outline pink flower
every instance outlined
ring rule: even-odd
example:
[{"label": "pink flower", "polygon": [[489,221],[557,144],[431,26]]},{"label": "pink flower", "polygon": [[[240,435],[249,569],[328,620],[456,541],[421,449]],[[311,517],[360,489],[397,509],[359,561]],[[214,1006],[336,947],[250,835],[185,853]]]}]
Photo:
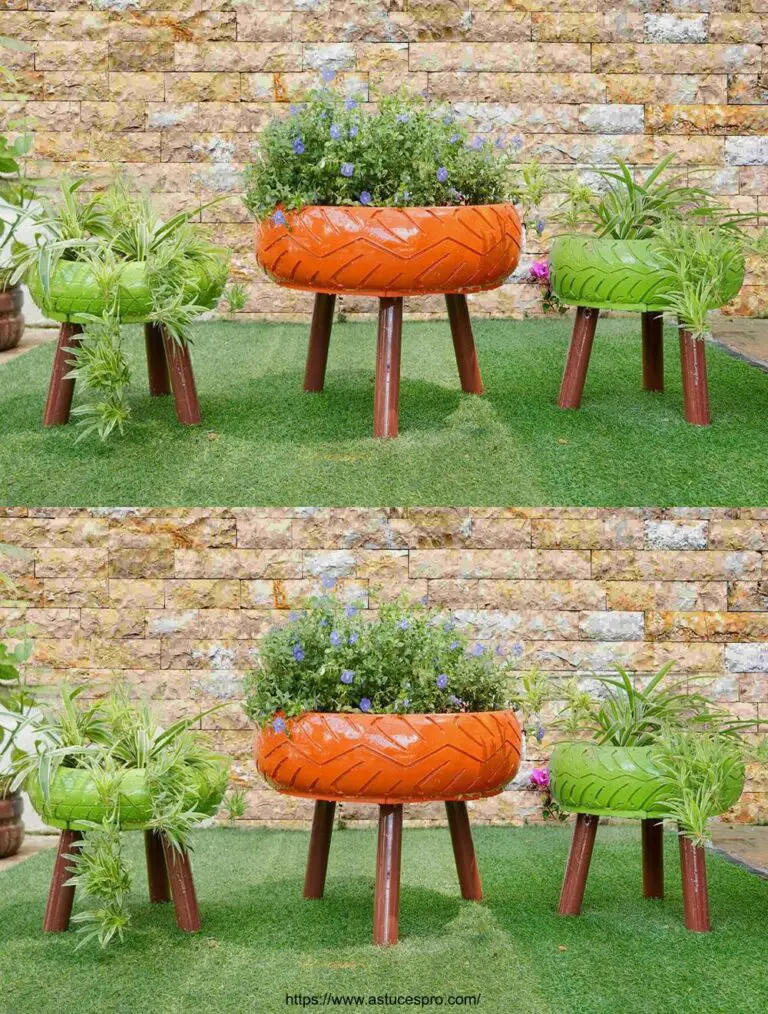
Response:
[{"label": "pink flower", "polygon": [[549,773],[548,768],[537,769],[532,770],[530,777],[530,783],[540,789],[549,789]]},{"label": "pink flower", "polygon": [[533,262],[529,270],[529,274],[531,279],[543,285],[549,284],[549,266],[546,260]]}]

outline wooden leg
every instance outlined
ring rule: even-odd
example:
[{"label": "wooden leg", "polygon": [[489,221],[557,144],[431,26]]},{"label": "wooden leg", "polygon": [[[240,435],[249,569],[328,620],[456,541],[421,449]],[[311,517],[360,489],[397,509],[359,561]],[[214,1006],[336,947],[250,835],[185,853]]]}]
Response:
[{"label": "wooden leg", "polygon": [[466,393],[483,394],[484,390],[474,340],[466,296],[459,294],[449,294],[445,296],[455,353],[462,389]]},{"label": "wooden leg", "polygon": [[150,830],[145,830],[144,835],[150,903],[162,903],[170,901],[170,891],[161,835],[157,832]]},{"label": "wooden leg", "polygon": [[71,875],[70,868],[72,861],[66,857],[72,854],[75,843],[82,838],[82,833],[75,830],[61,830],[44,920],[43,931],[48,933],[66,931],[69,925],[75,892],[74,886],[65,886]]},{"label": "wooden leg", "polygon": [[144,328],[150,395],[154,397],[169,395],[171,391],[165,350],[163,340],[162,330],[157,324],[145,323]]},{"label": "wooden leg", "polygon": [[561,409],[579,409],[585,383],[594,337],[599,315],[599,309],[580,306],[577,310],[565,369],[561,385],[558,404]]},{"label": "wooden leg", "polygon": [[599,822],[599,816],[585,814],[579,814],[575,825],[569,857],[559,903],[559,915],[576,916],[580,914],[595,838]]},{"label": "wooden leg", "polygon": [[197,395],[189,348],[187,344],[180,345],[171,338],[167,333],[163,332],[163,337],[171,384],[175,401],[176,414],[179,422],[185,425],[194,425],[200,423],[202,418]]},{"label": "wooden leg", "polygon": [[694,338],[689,330],[679,327],[682,378],[684,401],[684,416],[688,423],[705,426],[710,424],[710,417],[705,344],[703,340]]},{"label": "wooden leg", "polygon": [[308,858],[306,870],[303,895],[305,899],[319,899],[323,897],[330,846],[332,834],[336,802],[317,800],[315,804]]},{"label": "wooden leg", "polygon": [[74,379],[65,379],[72,368],[70,361],[73,352],[81,342],[82,326],[74,323],[61,323],[58,342],[54,359],[43,420],[43,425],[47,427],[68,423],[75,384]]},{"label": "wooden leg", "polygon": [[463,899],[481,901],[483,897],[482,885],[475,854],[466,803],[459,801],[447,801],[445,804],[457,871]]},{"label": "wooden leg", "polygon": [[310,331],[309,344],[304,377],[304,390],[308,392],[318,392],[323,390],[336,296],[332,294],[316,293]]},{"label": "wooden leg", "polygon": [[662,392],[664,388],[663,331],[663,317],[662,313],[644,312],[642,316],[642,352],[643,388],[647,391]]},{"label": "wooden leg", "polygon": [[374,911],[373,942],[377,945],[384,946],[396,944],[398,939],[400,880],[401,850],[403,809],[402,805],[381,805],[379,813],[378,846]]},{"label": "wooden leg", "polygon": [[177,851],[164,835],[162,841],[171,893],[174,905],[177,925],[182,931],[192,933],[200,930],[201,923],[188,852]]},{"label": "wooden leg", "polygon": [[658,819],[643,819],[641,823],[642,856],[643,872],[643,897],[652,898],[660,899],[664,897],[663,848],[663,822]]},{"label": "wooden leg", "polygon": [[680,834],[679,841],[685,928],[693,932],[708,932],[712,929],[710,922],[705,850],[700,846],[695,846],[689,839]]},{"label": "wooden leg", "polygon": [[374,437],[380,438],[396,437],[398,433],[400,368],[402,325],[402,298],[381,298],[379,308],[375,392],[374,397]]}]

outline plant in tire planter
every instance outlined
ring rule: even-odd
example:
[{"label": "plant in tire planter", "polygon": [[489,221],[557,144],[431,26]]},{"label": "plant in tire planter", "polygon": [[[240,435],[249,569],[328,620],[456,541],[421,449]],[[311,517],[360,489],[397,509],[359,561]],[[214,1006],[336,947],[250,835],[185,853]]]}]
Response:
[{"label": "plant in tire planter", "polygon": [[[74,916],[81,934],[81,945],[96,938],[104,948],[116,937],[122,939],[131,917],[126,903],[132,874],[123,852],[121,832],[131,830],[145,831],[152,901],[169,899],[153,896],[167,866],[179,863],[186,878],[193,923],[197,908],[187,861],[193,826],[214,813],[223,798],[228,776],[229,761],[211,752],[192,727],[201,713],[162,728],[146,703],[133,704],[124,689],[117,687],[103,700],[85,702],[80,690],[62,689],[58,708],[45,710],[33,727],[36,748],[16,763],[16,784],[24,784],[34,808],[47,824],[63,829],[45,927],[49,932],[67,928],[69,910],[62,919],[58,913],[67,906],[62,896],[68,886],[81,888],[93,905]],[[200,928],[182,924],[179,899],[172,879],[177,921],[182,929]],[[165,866],[149,856],[160,843],[165,854]],[[74,875],[65,883],[66,871]]]},{"label": "plant in tire planter", "polygon": [[317,800],[304,897],[322,897],[335,803],[341,801],[371,802],[380,806],[379,857],[373,939],[381,945],[396,942],[402,805],[407,802],[445,801],[464,898],[482,897],[465,804],[467,800],[498,794],[518,770],[521,730],[507,701],[506,670],[483,645],[470,645],[449,617],[400,601],[380,606],[377,619],[367,620],[358,608],[325,596],[264,637],[259,668],[247,679],[245,711],[258,725],[254,754],[259,771],[276,790]]},{"label": "plant in tire planter", "polygon": [[463,391],[482,393],[465,294],[498,287],[511,274],[520,257],[521,221],[511,202],[515,196],[514,163],[520,143],[515,139],[497,149],[480,137],[471,137],[449,109],[398,96],[385,97],[370,114],[359,101],[326,88],[314,91],[288,118],[272,121],[263,132],[255,162],[247,169],[245,204],[256,217],[256,255],[258,263],[277,284],[317,293],[304,390],[322,391],[335,297],[346,293],[380,298],[379,355],[397,368],[379,373],[374,408],[375,436],[396,436],[402,297],[430,293],[446,295]]}]

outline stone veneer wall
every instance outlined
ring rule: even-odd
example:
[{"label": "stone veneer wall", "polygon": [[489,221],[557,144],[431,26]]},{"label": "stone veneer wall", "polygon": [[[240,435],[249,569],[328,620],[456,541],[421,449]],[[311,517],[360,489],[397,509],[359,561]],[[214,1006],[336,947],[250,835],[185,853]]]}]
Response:
[{"label": "stone veneer wall", "polygon": [[[226,708],[203,721],[213,743],[234,757],[234,780],[249,790],[248,820],[289,822],[308,817],[310,804],[277,795],[260,783],[251,759],[252,730],[239,705],[242,677],[257,656],[259,639],[273,622],[321,587],[323,574],[336,578],[340,592],[373,608],[401,591],[451,610],[476,639],[512,654],[521,669],[536,663],[555,679],[609,670],[614,659],[643,677],[674,658],[678,674],[698,675],[715,700],[741,718],[768,720],[768,510],[439,509],[184,509],[62,510],[0,508],[0,541],[28,549],[28,557],[5,560],[29,603],[24,610],[0,610],[0,630],[26,619],[37,631],[29,678],[42,685],[83,684],[96,695],[117,675],[151,698],[168,720],[224,700]],[[472,806],[476,820],[515,821],[537,816],[536,797],[527,791],[511,791]],[[768,819],[766,786],[751,778],[735,819]],[[440,819],[440,807],[413,808],[415,819]],[[368,818],[369,809],[343,806],[346,819]]]},{"label": "stone veneer wall", "polygon": [[[250,249],[252,226],[239,199],[240,173],[268,117],[300,99],[324,66],[338,70],[343,87],[371,102],[401,86],[453,103],[458,116],[479,134],[496,138],[524,134],[529,153],[563,171],[620,157],[642,169],[674,150],[682,165],[707,169],[704,178],[736,209],[766,211],[768,187],[768,92],[764,78],[768,27],[768,0],[635,0],[609,5],[599,0],[55,0],[0,0],[0,34],[29,41],[31,52],[3,51],[2,62],[13,65],[28,101],[0,101],[0,112],[7,123],[25,111],[37,130],[30,172],[41,176],[89,172],[106,176],[114,162],[129,167],[170,212],[211,195],[226,194],[226,200],[202,213],[215,239],[235,248],[234,274],[251,285],[246,314],[295,315],[309,309],[309,296],[271,287],[259,274]],[[536,286],[513,284],[473,298],[474,314],[517,315],[539,308]],[[739,312],[755,312],[766,295],[765,278],[752,270],[740,298]],[[409,309],[427,313],[443,312],[442,300],[412,301]],[[370,301],[344,299],[345,312],[370,311]],[[546,250],[549,232],[531,247]]]}]

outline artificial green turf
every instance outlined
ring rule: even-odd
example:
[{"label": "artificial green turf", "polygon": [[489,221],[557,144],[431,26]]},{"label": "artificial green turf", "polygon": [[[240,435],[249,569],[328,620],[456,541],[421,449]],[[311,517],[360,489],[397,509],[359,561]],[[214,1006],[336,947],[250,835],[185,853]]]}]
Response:
[{"label": "artificial green turf", "polygon": [[188,938],[176,931],[169,907],[148,905],[140,865],[140,835],[130,835],[137,875],[131,900],[133,924],[127,941],[104,952],[88,947],[74,953],[74,935],[44,936],[40,931],[53,855],[51,850],[0,874],[0,1008],[6,1014],[99,1014],[275,1012],[291,1009],[285,995],[472,995],[481,994],[478,1010],[487,1014],[568,1014],[572,1012],[618,1014],[761,1013],[768,1009],[768,979],[765,974],[768,915],[768,886],[758,878],[712,855],[708,860],[714,931],[708,935],[690,934],[683,929],[675,836],[667,835],[667,898],[661,903],[640,898],[639,827],[600,829],[581,918],[561,919],[555,911],[569,840],[568,828],[479,828],[474,832],[487,900],[480,904],[460,900],[447,830],[404,830],[400,945],[380,950],[370,945],[375,849],[375,831],[335,831],[324,901],[300,900],[308,835],[301,832],[216,830],[198,833],[194,869],[204,925],[200,936]]},{"label": "artificial green turf", "polygon": [[193,355],[205,424],[190,430],[177,425],[170,399],[150,399],[146,391],[143,344],[137,328],[127,341],[135,374],[131,394],[134,417],[126,436],[103,446],[91,440],[76,445],[74,426],[45,431],[39,425],[54,347],[38,348],[0,368],[0,503],[7,506],[296,505],[593,505],[597,506],[756,505],[768,504],[768,376],[712,347],[708,352],[714,425],[704,430],[683,421],[678,352],[672,331],[666,335],[667,394],[651,394],[641,391],[639,318],[601,321],[582,410],[562,413],[555,405],[568,339],[569,321],[477,321],[476,335],[487,394],[480,398],[460,394],[447,323],[405,323],[400,438],[392,442],[371,439],[375,326],[371,321],[335,325],[325,392],[309,396],[301,390],[307,331],[306,325],[214,323],[199,326]]}]

